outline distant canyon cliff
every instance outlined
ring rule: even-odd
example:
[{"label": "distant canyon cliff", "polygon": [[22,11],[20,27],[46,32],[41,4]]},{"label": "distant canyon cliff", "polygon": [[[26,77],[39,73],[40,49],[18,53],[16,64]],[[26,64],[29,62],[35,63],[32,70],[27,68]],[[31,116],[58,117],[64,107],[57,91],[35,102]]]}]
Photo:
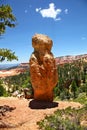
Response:
[{"label": "distant canyon cliff", "polygon": [[[0,78],[10,76],[17,75],[21,73],[23,73],[28,70],[29,70],[29,63],[21,63],[17,68],[13,68],[8,70],[0,70]],[[81,55],[71,56],[72,55],[66,56],[57,57],[55,58],[56,62],[56,65],[61,65],[67,63],[71,63],[77,60],[83,59],[82,60],[86,62],[87,62],[87,54],[85,54]]]},{"label": "distant canyon cliff", "polygon": [[85,54],[81,55],[71,56],[72,55],[58,57],[55,58],[56,61],[56,65],[61,64],[67,63],[71,63],[77,60],[81,60],[81,59],[86,62],[87,62],[87,54]]}]

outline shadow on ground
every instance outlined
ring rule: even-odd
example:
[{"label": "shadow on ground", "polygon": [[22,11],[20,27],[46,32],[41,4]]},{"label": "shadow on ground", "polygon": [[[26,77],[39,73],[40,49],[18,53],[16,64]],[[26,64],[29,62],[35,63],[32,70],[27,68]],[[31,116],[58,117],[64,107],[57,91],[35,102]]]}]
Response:
[{"label": "shadow on ground", "polygon": [[56,102],[51,102],[43,101],[33,100],[29,102],[29,107],[32,109],[42,109],[51,108],[58,107],[58,103]]}]

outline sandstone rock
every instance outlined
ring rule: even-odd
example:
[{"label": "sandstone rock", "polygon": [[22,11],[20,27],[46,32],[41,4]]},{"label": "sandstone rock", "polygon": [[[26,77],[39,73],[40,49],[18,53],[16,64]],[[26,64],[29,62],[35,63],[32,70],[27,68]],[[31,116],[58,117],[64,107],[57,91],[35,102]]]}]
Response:
[{"label": "sandstone rock", "polygon": [[18,93],[19,95],[19,90],[17,90],[13,92],[12,95],[13,97],[17,97]]},{"label": "sandstone rock", "polygon": [[[24,88],[23,92],[24,90],[24,95],[25,99],[29,99],[33,98],[33,89],[31,90],[28,88]],[[32,92],[31,93],[31,91],[32,91]]]},{"label": "sandstone rock", "polygon": [[56,67],[55,60],[52,53],[51,54],[51,49],[53,44],[52,40],[47,36],[41,34],[37,34],[33,36],[32,41],[32,45],[34,49],[34,51],[31,56],[30,59],[30,69],[31,81],[34,92],[34,99],[48,101],[53,101],[53,90],[57,83],[58,79],[57,69]]}]

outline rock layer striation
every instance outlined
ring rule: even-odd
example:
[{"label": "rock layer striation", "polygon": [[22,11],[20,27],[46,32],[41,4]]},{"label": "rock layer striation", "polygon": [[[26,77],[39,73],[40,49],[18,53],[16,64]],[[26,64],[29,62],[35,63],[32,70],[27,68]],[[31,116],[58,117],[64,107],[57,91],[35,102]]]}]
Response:
[{"label": "rock layer striation", "polygon": [[31,81],[34,92],[34,99],[46,101],[53,101],[53,90],[56,85],[58,81],[58,77],[57,70],[54,57],[51,51],[51,50],[53,43],[52,41],[48,36],[40,34],[37,34],[32,37],[32,45],[34,49],[34,51],[31,56],[30,59],[29,63],[30,65],[30,69]]}]

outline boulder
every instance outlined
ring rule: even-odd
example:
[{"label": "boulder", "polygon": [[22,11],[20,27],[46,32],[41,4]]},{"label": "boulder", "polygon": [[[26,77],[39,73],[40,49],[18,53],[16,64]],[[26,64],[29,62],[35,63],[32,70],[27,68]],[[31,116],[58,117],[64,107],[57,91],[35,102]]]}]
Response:
[{"label": "boulder", "polygon": [[37,34],[32,37],[32,45],[34,49],[34,51],[31,56],[30,59],[29,63],[30,65],[30,71],[31,81],[34,92],[34,99],[46,101],[53,101],[53,90],[56,85],[58,81],[58,76],[57,69],[54,57],[51,51],[51,50],[53,43],[52,41],[48,36],[40,34]]},{"label": "boulder", "polygon": [[25,99],[29,99],[33,98],[33,89],[31,90],[28,88],[24,88],[23,92],[24,90],[24,95]]},{"label": "boulder", "polygon": [[20,93],[19,90],[17,90],[13,92],[12,95],[14,97],[18,97],[16,96]]}]

